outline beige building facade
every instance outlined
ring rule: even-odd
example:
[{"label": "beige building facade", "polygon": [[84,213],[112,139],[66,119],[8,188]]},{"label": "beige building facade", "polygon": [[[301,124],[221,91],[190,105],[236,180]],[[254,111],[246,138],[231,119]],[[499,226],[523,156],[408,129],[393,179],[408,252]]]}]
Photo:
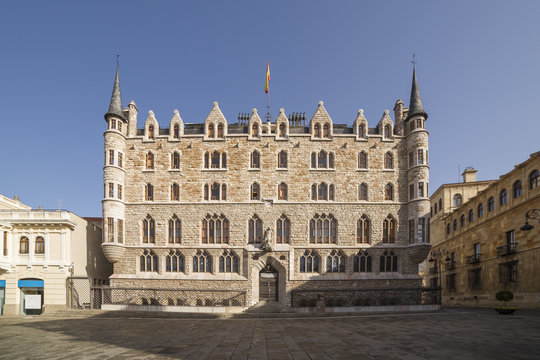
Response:
[{"label": "beige building facade", "polygon": [[91,222],[68,211],[34,209],[21,203],[18,198],[11,199],[0,195],[0,277],[0,309],[2,314],[10,315],[39,314],[45,311],[52,311],[66,309],[67,301],[67,280],[69,276],[88,277],[90,281],[105,283],[112,272],[112,267],[102,254],[100,247],[102,233],[100,222]]},{"label": "beige building facade", "polygon": [[[449,306],[496,306],[495,293],[501,290],[510,290],[516,295],[512,305],[525,308],[538,308],[540,303],[540,283],[536,274],[540,271],[540,222],[529,220],[533,228],[527,231],[521,230],[526,220],[525,216],[530,209],[540,209],[540,188],[539,183],[540,151],[531,155],[529,159],[515,166],[513,170],[501,176],[498,180],[476,182],[464,173],[464,183],[442,185],[431,197],[431,205],[433,212],[431,223],[431,238],[433,246],[430,257],[433,261],[425,263],[424,279],[429,286],[442,285],[442,304]],[[455,195],[463,196],[463,203],[458,205],[454,203]]]},{"label": "beige building facade", "polygon": [[[276,300],[285,305],[292,305],[294,290],[380,288],[417,288],[422,285],[417,266],[429,252],[427,225],[429,214],[428,185],[429,181],[427,115],[423,109],[414,72],[410,107],[406,108],[400,99],[395,103],[393,121],[388,110],[372,127],[360,109],[352,126],[335,124],[321,101],[307,122],[304,114],[296,113],[287,116],[282,108],[274,121],[263,121],[255,108],[251,114],[240,114],[236,123],[229,123],[216,101],[203,123],[185,123],[177,110],[167,126],[161,125],[150,110],[142,128],[138,128],[138,109],[133,101],[123,110],[117,72],[104,138],[103,252],[115,266],[110,282],[112,288],[142,288],[215,290],[233,289],[245,292],[245,306],[252,306],[262,300]],[[168,305],[157,300],[156,305]]]}]

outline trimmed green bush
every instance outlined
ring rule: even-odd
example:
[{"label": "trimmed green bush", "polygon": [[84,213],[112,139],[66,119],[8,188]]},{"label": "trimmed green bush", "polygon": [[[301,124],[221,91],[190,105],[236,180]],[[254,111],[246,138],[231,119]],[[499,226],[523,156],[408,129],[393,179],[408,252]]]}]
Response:
[{"label": "trimmed green bush", "polygon": [[495,296],[498,301],[503,301],[506,303],[507,301],[511,301],[514,297],[513,293],[511,291],[507,290],[504,290],[497,292]]}]

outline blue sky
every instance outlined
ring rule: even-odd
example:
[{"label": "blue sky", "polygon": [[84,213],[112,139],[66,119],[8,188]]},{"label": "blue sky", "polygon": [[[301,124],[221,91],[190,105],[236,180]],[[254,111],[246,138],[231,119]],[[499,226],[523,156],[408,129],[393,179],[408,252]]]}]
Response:
[{"label": "blue sky", "polygon": [[416,53],[418,78],[430,134],[430,191],[445,183],[458,181],[458,167],[475,166],[480,180],[497,178],[540,149],[540,123],[537,108],[540,91],[540,1],[477,1],[135,1],[50,2],[4,1],[0,4],[0,105],[2,113],[0,193],[10,197],[17,195],[32,207],[56,208],[59,198],[63,207],[83,216],[101,216],[104,114],[108,108],[114,76],[116,54],[120,54],[120,77],[124,106],[132,99],[139,105],[139,127],[152,109],[161,125],[168,123],[177,107],[185,122],[202,122],[216,100],[230,122],[235,122],[238,112],[265,111],[264,77],[266,60],[270,59],[272,113],[275,118],[281,106],[288,112],[312,114],[321,99],[335,123],[352,123],[359,108],[363,108],[370,127],[377,123],[386,108],[391,111],[396,100],[401,97],[408,106],[412,73],[411,56]]}]

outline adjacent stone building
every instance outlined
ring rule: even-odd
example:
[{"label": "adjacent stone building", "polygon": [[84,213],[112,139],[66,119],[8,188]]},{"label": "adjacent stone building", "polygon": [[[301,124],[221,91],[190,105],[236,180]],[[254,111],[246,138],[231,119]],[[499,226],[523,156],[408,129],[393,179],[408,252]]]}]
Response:
[{"label": "adjacent stone building", "polygon": [[540,209],[540,188],[539,183],[540,151],[531,155],[529,159],[515,166],[513,170],[492,181],[476,181],[475,170],[469,169],[464,172],[464,183],[442,185],[431,197],[433,216],[431,220],[431,238],[433,247],[429,261],[426,261],[425,282],[430,286],[442,285],[442,305],[457,306],[493,306],[498,305],[494,295],[500,290],[511,290],[515,294],[514,305],[523,308],[538,308],[540,303],[540,283],[536,275],[540,270],[540,222],[529,221],[534,227],[527,231],[521,230],[526,220],[525,215],[530,209]]},{"label": "adjacent stone building", "polygon": [[[115,267],[109,282],[112,288],[138,288],[220,290],[237,290],[245,293],[245,307],[263,300],[275,300],[290,306],[293,292],[300,290],[384,288],[417,288],[422,285],[417,266],[428,254],[429,183],[427,115],[423,108],[414,71],[409,109],[399,99],[394,105],[394,122],[386,110],[378,122],[370,127],[361,109],[351,125],[335,124],[321,101],[306,125],[305,113],[286,114],[282,108],[274,121],[263,121],[255,108],[250,114],[240,114],[236,123],[228,122],[216,101],[203,123],[185,123],[176,109],[168,125],[161,125],[150,110],[142,128],[138,128],[138,109],[133,100],[123,109],[117,70],[109,112],[104,116],[108,126],[104,136],[103,252]],[[184,305],[190,300],[170,299],[165,302],[153,298],[154,305]]]},{"label": "adjacent stone building", "polygon": [[17,196],[13,199],[0,195],[0,314],[12,315],[23,314],[39,314],[43,311],[65,310],[67,303],[67,278],[74,276],[85,278],[86,290],[78,299],[82,303],[90,304],[90,282],[97,284],[105,284],[112,273],[112,266],[105,258],[100,248],[102,234],[101,222],[84,219],[68,211],[35,209],[21,203]]}]

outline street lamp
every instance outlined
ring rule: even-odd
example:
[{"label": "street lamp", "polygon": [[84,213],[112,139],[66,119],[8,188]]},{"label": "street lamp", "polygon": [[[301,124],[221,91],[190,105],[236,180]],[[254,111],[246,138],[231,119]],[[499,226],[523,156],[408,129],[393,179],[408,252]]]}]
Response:
[{"label": "street lamp", "polygon": [[525,215],[526,220],[525,223],[520,229],[525,232],[528,232],[534,228],[534,226],[530,225],[528,221],[529,220],[534,220],[540,223],[540,209],[529,209]]},{"label": "street lamp", "polygon": [[452,260],[449,256],[449,251],[447,250],[443,250],[437,249],[439,250],[435,250],[431,251],[431,256],[429,260],[428,258],[428,262],[433,263],[436,259],[437,261],[436,265],[438,266],[438,290],[439,294],[438,296],[439,300],[439,304],[442,305],[442,261],[441,261],[446,254],[445,262],[448,262]]}]

